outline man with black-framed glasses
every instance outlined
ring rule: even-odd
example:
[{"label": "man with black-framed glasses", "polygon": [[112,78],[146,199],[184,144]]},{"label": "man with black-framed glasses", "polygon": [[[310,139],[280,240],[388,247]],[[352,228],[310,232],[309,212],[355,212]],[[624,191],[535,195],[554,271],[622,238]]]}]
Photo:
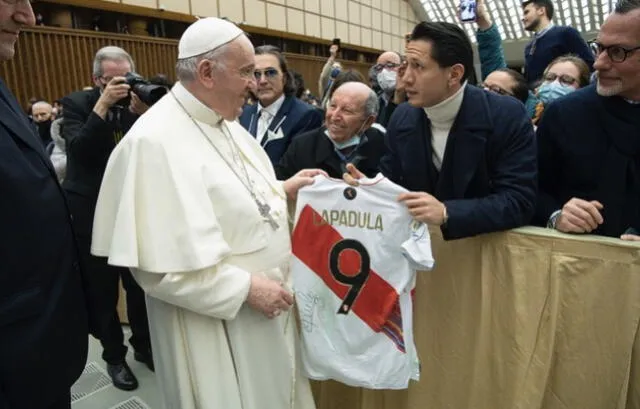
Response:
[{"label": "man with black-framed glasses", "polygon": [[402,64],[402,57],[399,53],[392,51],[386,51],[379,55],[375,65],[372,68],[373,75],[375,75],[376,82],[379,88],[379,111],[375,122],[386,127],[390,118],[398,104],[405,102],[406,98],[402,87],[398,87]]},{"label": "man with black-framed glasses", "polygon": [[602,44],[597,41],[591,41],[589,44],[590,47],[595,56],[597,56],[604,52],[606,52],[611,61],[617,63],[621,63],[625,61],[629,55],[638,50],[640,50],[640,46],[630,48],[626,48],[620,45],[614,45],[606,46]]},{"label": "man with black-framed glasses", "polygon": [[590,45],[595,54],[596,84],[579,90],[548,105],[538,129],[540,194],[536,217],[538,223],[566,233],[589,233],[621,238],[627,240],[640,240],[640,113],[640,6],[640,0],[621,0],[602,26],[597,40]]}]

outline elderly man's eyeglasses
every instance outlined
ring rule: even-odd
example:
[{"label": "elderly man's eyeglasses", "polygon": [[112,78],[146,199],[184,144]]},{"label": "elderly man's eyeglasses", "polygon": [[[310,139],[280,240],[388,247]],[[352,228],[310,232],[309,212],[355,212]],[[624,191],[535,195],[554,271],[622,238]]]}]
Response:
[{"label": "elderly man's eyeglasses", "polygon": [[374,65],[373,69],[376,71],[380,71],[386,68],[387,69],[393,69],[399,67],[400,67],[401,64],[394,63],[390,62],[389,62],[382,64],[378,64]]},{"label": "elderly man's eyeglasses", "polygon": [[513,94],[505,90],[498,86],[494,85],[489,85],[483,84],[482,87],[486,90],[502,95],[511,96],[513,96]]},{"label": "elderly man's eyeglasses", "polygon": [[601,53],[606,51],[608,56],[612,62],[619,63],[623,62],[627,59],[628,55],[635,51],[640,49],[640,46],[633,48],[629,49],[618,45],[614,45],[606,47],[603,45],[595,41],[589,43],[590,48],[597,58]]},{"label": "elderly man's eyeglasses", "polygon": [[254,70],[254,73],[255,79],[259,81],[263,75],[265,76],[267,80],[270,80],[275,78],[279,75],[279,71],[277,69],[273,68],[268,68],[264,70]]},{"label": "elderly man's eyeglasses", "polygon": [[549,72],[549,73],[545,74],[543,79],[547,82],[553,82],[557,80],[562,84],[566,86],[571,86],[578,82],[576,79],[568,75],[562,75],[558,76],[557,74]]}]

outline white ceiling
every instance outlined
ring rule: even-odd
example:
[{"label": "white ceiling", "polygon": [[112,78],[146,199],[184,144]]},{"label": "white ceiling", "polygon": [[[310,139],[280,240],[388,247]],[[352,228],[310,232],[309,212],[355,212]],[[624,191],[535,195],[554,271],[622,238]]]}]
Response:
[{"label": "white ceiling", "polygon": [[[583,33],[597,31],[604,18],[615,5],[615,0],[554,0],[555,9],[554,20],[555,24],[575,27],[578,31]],[[521,0],[484,0],[492,18],[496,23],[501,34],[503,40],[516,40],[529,37],[522,24],[521,19],[522,15]],[[461,23],[457,16],[457,9],[460,0],[420,0],[430,21],[444,21],[458,24],[465,29],[470,38],[475,42],[475,35],[476,25],[472,23]]]}]

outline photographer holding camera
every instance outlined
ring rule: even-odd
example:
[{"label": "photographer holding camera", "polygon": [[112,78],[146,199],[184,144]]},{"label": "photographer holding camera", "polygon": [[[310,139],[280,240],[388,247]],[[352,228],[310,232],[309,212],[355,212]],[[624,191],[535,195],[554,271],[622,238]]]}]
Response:
[{"label": "photographer holding camera", "polygon": [[94,213],[99,190],[108,159],[113,149],[129,130],[140,115],[144,113],[154,101],[149,96],[155,88],[145,83],[134,71],[134,64],[129,54],[121,48],[110,46],[98,50],[93,62],[93,78],[95,89],[75,92],[62,99],[64,120],[63,135],[67,149],[67,174],[62,186],[67,191],[69,204],[78,238],[78,245],[83,266],[85,284],[89,306],[90,331],[103,345],[102,357],[107,363],[107,371],[116,387],[123,390],[137,389],[138,382],[125,360],[127,348],[124,344],[124,337],[116,310],[119,290],[118,284],[121,277],[127,296],[127,310],[132,333],[130,342],[135,351],[134,359],[144,363],[153,371],[153,365],[144,293],[135,281],[128,269],[109,266],[106,259],[92,256],[90,250]]}]

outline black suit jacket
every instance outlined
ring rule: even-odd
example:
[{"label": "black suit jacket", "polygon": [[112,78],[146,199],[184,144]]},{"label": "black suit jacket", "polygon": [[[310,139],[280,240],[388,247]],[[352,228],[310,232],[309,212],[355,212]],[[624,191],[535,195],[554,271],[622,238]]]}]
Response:
[{"label": "black suit jacket", "polygon": [[[341,178],[346,170],[341,159],[335,151],[333,144],[325,134],[325,128],[323,127],[300,135],[295,138],[281,159],[280,163],[275,166],[276,175],[279,180],[285,180],[291,177],[301,170],[315,168],[325,170],[332,178]],[[378,173],[379,163],[386,150],[383,133],[375,128],[370,128],[365,132],[366,140],[358,147],[354,157],[355,161],[349,161],[368,177],[373,177]]]},{"label": "black suit jacket", "polygon": [[[569,94],[547,106],[537,131],[539,178],[540,189],[534,222],[544,227],[554,211],[562,209],[563,205],[574,197],[589,201],[596,200],[603,204],[601,212],[604,221],[592,234],[618,237],[629,228],[640,230],[640,136],[640,105],[630,104],[619,97],[603,97],[598,95],[595,84]],[[625,164],[627,157],[631,163]]]},{"label": "black suit jacket", "polygon": [[376,122],[386,128],[394,112],[398,105],[391,100],[387,103],[384,103],[384,106],[381,102],[379,113]]},{"label": "black suit jacket", "polygon": [[86,361],[88,337],[87,316],[75,240],[66,200],[49,159],[45,156],[44,149],[13,96],[0,80],[0,190],[3,198],[0,202],[0,234],[3,239],[0,249],[0,409],[22,409],[43,408],[62,398],[82,372]]},{"label": "black suit jacket", "polygon": [[127,109],[112,109],[104,120],[94,113],[93,109],[100,96],[99,87],[91,90],[74,92],[62,99],[64,124],[62,135],[66,142],[67,154],[67,174],[63,185],[65,189],[86,196],[97,197],[104,172],[109,157],[118,142],[131,127],[138,117]]},{"label": "black suit jacket", "polygon": [[399,105],[392,116],[387,129],[387,143],[390,153],[383,158],[381,167],[382,173],[396,183],[412,191],[423,191],[431,194],[446,205],[450,221],[442,228],[444,239],[455,239],[528,225],[534,212],[537,190],[537,168],[536,149],[533,128],[522,103],[511,97],[507,97],[488,92],[473,86],[466,86],[463,102],[448,137],[442,168],[439,173],[433,165],[430,122],[423,109],[413,107],[406,103]]},{"label": "black suit jacket", "polygon": [[91,90],[74,92],[62,99],[64,124],[62,135],[66,142],[67,164],[67,172],[63,184],[64,189],[70,193],[77,231],[81,237],[90,237],[92,227],[93,215],[101,183],[109,156],[117,143],[131,127],[138,117],[127,109],[111,109],[105,121],[92,111],[101,94],[98,87]]},{"label": "black suit jacket", "polygon": [[[293,96],[287,96],[285,100],[270,124],[269,130],[276,133],[281,130],[284,136],[283,138],[270,141],[263,147],[274,165],[278,163],[284,153],[288,148],[293,138],[300,134],[317,128],[321,126],[323,121],[323,117],[321,111]],[[256,136],[257,123],[258,119],[257,114],[258,104],[245,106],[239,120],[240,124],[257,138],[258,142],[261,142],[264,135]]]}]

